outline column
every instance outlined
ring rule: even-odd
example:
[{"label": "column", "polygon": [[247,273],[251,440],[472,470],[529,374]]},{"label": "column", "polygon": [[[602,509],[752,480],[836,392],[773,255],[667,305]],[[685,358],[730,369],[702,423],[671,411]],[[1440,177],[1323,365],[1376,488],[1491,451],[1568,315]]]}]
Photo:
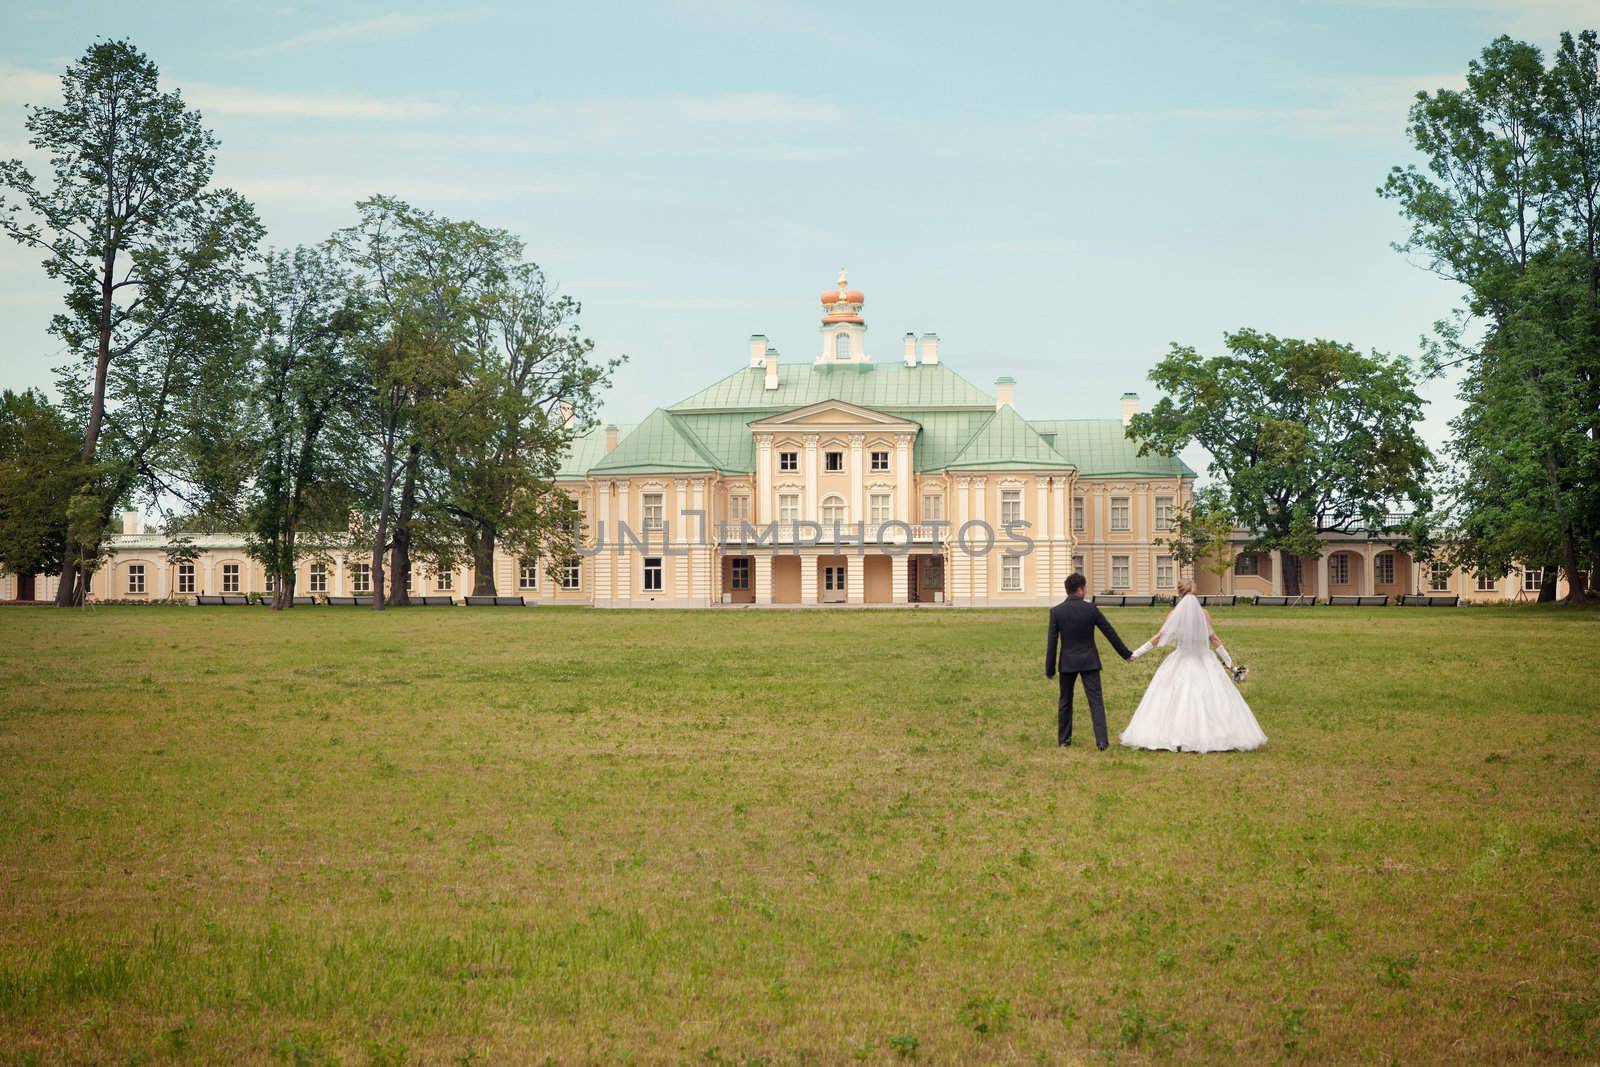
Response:
[{"label": "column", "polygon": [[686,531],[693,542],[688,548],[691,554],[692,574],[691,582],[697,599],[700,603],[709,604],[720,602],[720,585],[712,580],[712,547],[708,542],[713,535],[714,527],[707,509],[706,496],[707,480],[697,478],[692,481],[692,509],[701,513],[691,529]]},{"label": "column", "polygon": [[1331,596],[1329,557],[1325,551],[1317,560],[1316,571],[1316,588],[1313,592],[1314,596],[1319,590],[1322,597]]},{"label": "column", "polygon": [[969,506],[969,477],[957,476],[954,480],[954,489],[949,495],[951,527],[949,531],[950,545],[949,563],[946,576],[946,599],[955,602],[964,601],[970,597],[971,557],[962,549],[959,536],[962,525],[968,520]]},{"label": "column", "polygon": [[910,438],[902,434],[896,440],[895,463],[896,505],[893,517],[909,523],[913,517],[910,499],[914,477],[912,466],[912,451]]},{"label": "column", "polygon": [[[616,572],[612,598],[618,601],[628,602],[632,600],[633,585],[631,577],[633,548],[629,545],[625,546],[619,538],[616,548]],[[636,532],[638,528],[631,520],[631,504],[630,483],[624,479],[615,483],[617,495],[614,521],[619,525],[625,523]]]},{"label": "column", "polygon": [[756,483],[754,491],[755,507],[755,522],[763,527],[772,522],[773,510],[773,451],[771,437],[759,437],[757,441],[758,458]]},{"label": "column", "polygon": [[818,496],[819,471],[817,442],[815,435],[809,435],[804,442],[805,466],[805,482],[803,492],[803,506],[800,518],[814,521],[819,519]]},{"label": "column", "polygon": [[1050,596],[1052,558],[1055,553],[1050,526],[1051,488],[1054,479],[1049,477],[1036,477],[1037,505],[1032,533],[1035,543],[1030,563],[1035,568],[1037,593],[1042,599]]},{"label": "column", "polygon": [[1284,596],[1283,553],[1279,550],[1271,550],[1270,555],[1272,573],[1271,582],[1271,594],[1275,596]]},{"label": "column", "polygon": [[168,599],[172,578],[171,574],[173,567],[169,562],[154,566],[159,578],[157,583],[156,594],[157,598],[163,600]]},{"label": "column", "polygon": [[759,605],[768,605],[772,604],[773,589],[772,558],[771,554],[758,554],[753,558],[755,591],[755,603]]},{"label": "column", "polygon": [[[973,555],[973,600],[987,600],[989,596],[989,559],[995,555],[992,551],[988,555]],[[989,478],[973,478],[973,522],[987,522],[987,496],[989,496]],[[980,549],[989,543],[989,537],[974,530],[978,536],[974,537],[973,547]]]},{"label": "column", "polygon": [[1074,483],[1070,477],[1053,477],[1052,481],[1053,497],[1052,529],[1056,532],[1057,549],[1052,555],[1051,579],[1049,594],[1051,599],[1064,596],[1064,580],[1072,571],[1072,556],[1076,547],[1077,535],[1069,526],[1070,503],[1074,490]]},{"label": "column", "polygon": [[850,555],[845,558],[847,603],[856,605],[864,603],[864,578],[865,556],[861,555]]},{"label": "column", "polygon": [[[613,546],[616,535],[610,516],[611,486],[610,482],[599,482],[595,488],[594,498],[596,505],[596,555],[592,557],[593,595],[597,604],[611,600],[613,596],[612,571],[614,556]],[[606,542],[603,546],[599,544],[602,534]]]},{"label": "column", "polygon": [[863,438],[859,435],[855,435],[850,438],[850,450],[849,461],[851,485],[851,499],[849,519],[852,523],[865,521],[868,516],[864,485],[863,456]]},{"label": "column", "polygon": [[674,484],[674,504],[670,513],[674,518],[669,527],[670,539],[667,543],[673,550],[684,554],[673,557],[674,575],[673,597],[677,599],[687,599],[693,595],[690,576],[690,561],[687,549],[685,532],[689,524],[683,513],[687,506],[688,483],[686,479],[675,479]]},{"label": "column", "polygon": [[892,603],[901,604],[909,603],[909,556],[902,554],[891,556],[892,572]]},{"label": "column", "polygon": [[1374,565],[1375,555],[1370,542],[1364,546],[1362,562],[1362,577],[1360,587],[1361,596],[1375,596],[1375,582]]},{"label": "column", "polygon": [[801,587],[800,602],[804,605],[816,605],[819,599],[818,556],[811,554],[805,554],[800,557],[801,571]]}]

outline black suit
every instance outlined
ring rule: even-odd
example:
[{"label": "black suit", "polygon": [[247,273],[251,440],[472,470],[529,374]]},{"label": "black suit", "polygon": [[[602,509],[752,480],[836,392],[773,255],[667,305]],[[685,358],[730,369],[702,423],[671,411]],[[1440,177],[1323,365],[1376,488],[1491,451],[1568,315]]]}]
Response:
[{"label": "black suit", "polygon": [[1109,742],[1100,682],[1101,663],[1094,636],[1094,629],[1100,629],[1123,659],[1132,658],[1130,652],[1097,606],[1085,598],[1070,597],[1050,609],[1048,640],[1045,659],[1045,673],[1047,678],[1056,676],[1059,661],[1058,744],[1070,743],[1072,732],[1073,691],[1076,680],[1081,676],[1089,705],[1098,748],[1105,749]]}]

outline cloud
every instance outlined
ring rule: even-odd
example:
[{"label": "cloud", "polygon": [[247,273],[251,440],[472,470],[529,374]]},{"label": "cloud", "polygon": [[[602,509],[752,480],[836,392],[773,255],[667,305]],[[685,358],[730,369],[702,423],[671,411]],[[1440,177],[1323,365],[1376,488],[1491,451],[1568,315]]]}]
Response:
[{"label": "cloud", "polygon": [[444,14],[407,14],[393,13],[373,18],[349,21],[303,32],[282,41],[249,50],[248,54],[266,54],[304,47],[354,39],[365,39],[413,34],[446,23],[464,21],[480,17],[487,12],[480,10],[467,10]]},{"label": "cloud", "polygon": [[188,100],[203,112],[237,116],[272,118],[340,119],[390,121],[423,121],[443,118],[451,112],[447,102],[439,98],[381,98],[349,93],[285,92],[204,84],[190,84],[183,91]]},{"label": "cloud", "polygon": [[1558,33],[1564,30],[1577,31],[1594,25],[1595,9],[1593,0],[1348,0],[1355,7],[1409,8],[1468,14],[1489,31],[1532,39],[1532,43],[1546,47],[1553,46]]},{"label": "cloud", "polygon": [[8,67],[0,67],[0,105],[25,103],[38,104],[59,104],[61,97],[61,85],[59,75]]}]

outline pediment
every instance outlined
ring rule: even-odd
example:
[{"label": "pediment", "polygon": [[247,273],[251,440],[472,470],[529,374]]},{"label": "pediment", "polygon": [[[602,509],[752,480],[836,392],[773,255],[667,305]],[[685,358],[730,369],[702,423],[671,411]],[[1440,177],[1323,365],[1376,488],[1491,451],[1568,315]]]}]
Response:
[{"label": "pediment", "polygon": [[835,400],[828,400],[753,421],[749,425],[753,431],[771,431],[800,428],[815,429],[871,428],[887,431],[915,432],[921,428],[917,423],[892,416],[872,409]]}]

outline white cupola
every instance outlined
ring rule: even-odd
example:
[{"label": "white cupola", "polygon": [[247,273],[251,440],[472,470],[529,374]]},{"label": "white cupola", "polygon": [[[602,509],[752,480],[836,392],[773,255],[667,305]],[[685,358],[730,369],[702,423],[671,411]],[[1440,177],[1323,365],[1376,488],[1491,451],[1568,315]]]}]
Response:
[{"label": "white cupola", "polygon": [[847,271],[841,268],[837,281],[837,288],[823,293],[820,300],[825,312],[821,321],[822,350],[816,361],[820,364],[854,364],[871,362],[864,345],[866,328],[861,312],[864,302],[863,292],[847,288]]}]

